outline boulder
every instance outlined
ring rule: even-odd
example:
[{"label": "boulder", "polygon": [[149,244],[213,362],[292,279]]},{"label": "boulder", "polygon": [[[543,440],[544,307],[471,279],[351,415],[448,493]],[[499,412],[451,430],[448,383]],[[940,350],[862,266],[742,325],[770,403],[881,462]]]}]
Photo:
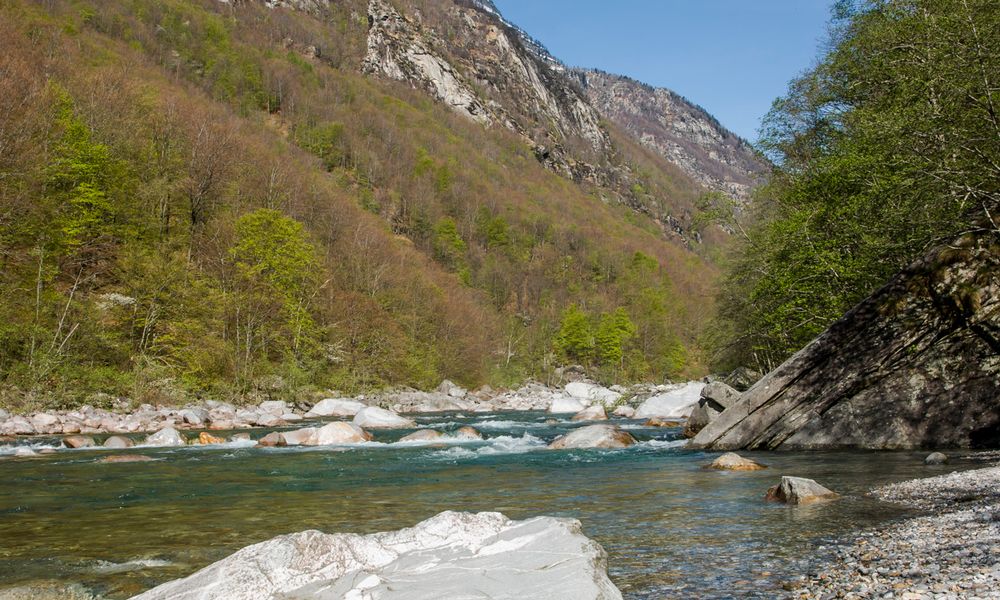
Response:
[{"label": "boulder", "polygon": [[287,413],[280,416],[281,420],[288,423],[295,423],[300,422],[304,420],[304,416],[294,413]]},{"label": "boulder", "polygon": [[659,393],[645,400],[638,408],[634,414],[634,418],[648,418],[655,417],[663,419],[676,419],[687,418],[698,403],[705,384],[701,382],[689,382],[664,392]]},{"label": "boulder", "polygon": [[626,405],[620,405],[615,408],[612,413],[613,416],[627,418],[633,418],[636,412],[634,408],[630,406]]},{"label": "boulder", "polygon": [[574,415],[571,420],[574,421],[598,421],[607,420],[607,416],[603,406],[596,404],[582,410]]},{"label": "boulder", "polygon": [[770,501],[777,501],[795,505],[831,500],[840,496],[811,479],[787,476],[782,476],[780,483],[768,489],[766,499]]},{"label": "boulder", "polygon": [[693,438],[700,431],[715,419],[721,412],[711,407],[703,398],[699,403],[692,411],[688,418],[683,431],[683,435],[688,438]]},{"label": "boulder", "polygon": [[873,450],[930,447],[995,447],[1000,445],[1000,405],[997,401],[1000,377],[997,361],[1000,343],[1000,235],[984,227],[928,251],[842,317],[819,336],[740,396],[738,401],[697,434],[691,443],[695,447],[715,449],[774,449],[859,447]]},{"label": "boulder", "polygon": [[63,445],[69,448],[82,448],[95,446],[94,439],[88,436],[76,435],[71,435],[63,439]]},{"label": "boulder", "polygon": [[178,417],[182,420],[183,423],[197,427],[202,427],[209,421],[209,412],[202,408],[187,408],[182,410],[178,413]]},{"label": "boulder", "polygon": [[718,412],[721,412],[735,403],[740,398],[740,392],[721,381],[714,381],[705,385],[702,389],[700,395],[701,402],[699,404],[709,406]]},{"label": "boulder", "polygon": [[541,517],[515,522],[498,513],[466,513],[444,512],[409,529],[368,535],[328,534],[313,530],[281,536],[248,547],[185,578],[166,583],[133,598],[139,600],[217,600],[295,598],[365,598],[387,600],[455,598],[507,599],[542,598],[561,600],[619,600],[623,597],[606,575],[606,555],[601,546],[584,536],[577,520]]},{"label": "boulder", "polygon": [[331,417],[335,416],[344,417],[354,417],[358,412],[366,407],[366,405],[357,401],[345,399],[331,398],[327,398],[322,400],[314,405],[305,415],[306,418],[325,417]]},{"label": "boulder", "polygon": [[401,442],[430,441],[437,440],[443,436],[443,434],[437,431],[428,429],[422,429],[402,437],[399,441]]},{"label": "boulder", "polygon": [[5,435],[32,435],[37,432],[32,422],[23,416],[16,415],[9,418],[4,422],[2,430],[0,432]]},{"label": "boulder", "polygon": [[482,440],[483,438],[482,434],[477,430],[470,426],[462,426],[452,434],[455,439],[466,440]]},{"label": "boulder", "polygon": [[150,446],[182,446],[186,445],[186,440],[177,430],[172,427],[166,427],[150,435],[146,438],[143,445]]},{"label": "boulder", "polygon": [[204,431],[199,434],[198,440],[200,444],[205,445],[224,444],[227,440],[224,438],[215,436],[207,432]]},{"label": "boulder", "polygon": [[624,448],[635,444],[636,440],[628,433],[613,425],[607,424],[598,424],[582,427],[555,439],[548,447],[554,449],[601,448]]},{"label": "boulder", "polygon": [[553,399],[548,409],[548,413],[577,413],[586,408],[587,406],[579,399],[571,397],[560,396]]},{"label": "boulder", "polygon": [[283,435],[278,432],[270,432],[257,441],[258,446],[269,447],[282,447],[288,445]]},{"label": "boulder", "polygon": [[453,398],[463,398],[468,394],[467,390],[446,379],[441,382],[437,389],[437,392],[444,394]]},{"label": "boulder", "polygon": [[653,417],[645,421],[643,425],[647,427],[678,427],[682,425],[680,421],[664,419],[657,417]]},{"label": "boulder", "polygon": [[314,445],[333,445],[362,443],[371,440],[372,436],[362,428],[354,423],[342,422],[332,422],[318,429],[315,436]]},{"label": "boulder", "polygon": [[759,372],[743,367],[738,367],[722,379],[723,382],[740,392],[746,391],[754,384],[763,377]]},{"label": "boulder", "polygon": [[132,439],[124,436],[114,435],[107,438],[103,443],[104,448],[119,449],[128,448],[134,446],[134,443]]},{"label": "boulder", "polygon": [[120,455],[113,455],[104,457],[97,460],[97,462],[106,463],[120,463],[141,462],[145,462],[154,460],[152,457],[143,455],[131,454],[122,454]]},{"label": "boulder", "polygon": [[250,434],[245,432],[239,432],[241,433],[236,433],[231,436],[231,441],[252,441]]},{"label": "boulder", "polygon": [[361,428],[384,429],[407,428],[416,427],[416,423],[409,419],[402,417],[391,411],[376,407],[365,407],[354,416],[353,423]]},{"label": "boulder", "polygon": [[270,414],[278,417],[290,411],[289,407],[285,401],[271,400],[273,401],[267,401],[261,402],[258,406],[258,412]]},{"label": "boulder", "polygon": [[307,445],[315,445],[318,428],[314,427],[308,427],[290,431],[286,431],[281,433],[285,441],[286,445],[292,446]]},{"label": "boulder", "polygon": [[35,430],[39,433],[62,433],[62,424],[59,416],[47,413],[38,413],[32,416],[31,421]]},{"label": "boulder", "polygon": [[616,402],[621,398],[621,394],[599,385],[592,383],[581,381],[576,381],[567,384],[564,389],[571,397],[579,399],[588,405],[595,402],[606,404],[612,404]]},{"label": "boulder", "polygon": [[252,422],[255,425],[261,427],[278,427],[286,423],[279,417],[281,416],[268,412],[262,412],[255,417]]},{"label": "boulder", "polygon": [[924,462],[928,465],[940,465],[944,464],[948,462],[948,457],[944,454],[940,452],[933,452],[926,457]]},{"label": "boulder", "polygon": [[717,458],[710,464],[704,468],[720,470],[749,471],[762,470],[767,468],[766,466],[749,459],[747,459],[735,453],[730,452],[722,455]]}]

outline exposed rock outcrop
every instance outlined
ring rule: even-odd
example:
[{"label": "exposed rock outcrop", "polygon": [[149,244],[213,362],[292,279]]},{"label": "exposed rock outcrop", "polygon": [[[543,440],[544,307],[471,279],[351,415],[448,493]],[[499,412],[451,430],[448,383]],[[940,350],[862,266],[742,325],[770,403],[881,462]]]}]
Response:
[{"label": "exposed rock outcrop", "polygon": [[964,235],[950,244],[933,250],[901,272],[783,364],[762,379],[693,439],[692,446],[717,449],[862,447],[867,448],[972,447],[1000,446],[1000,234],[987,230]]},{"label": "exposed rock outcrop", "polygon": [[281,536],[248,547],[187,577],[162,585],[137,596],[133,600],[217,600],[299,598],[364,598],[379,599],[428,598],[489,598],[498,599],[543,598],[574,600],[615,600],[623,597],[607,577],[605,550],[582,534],[578,520],[543,517],[513,522],[498,512],[472,513],[444,512],[409,529],[363,536],[354,534],[327,534],[313,530]]}]

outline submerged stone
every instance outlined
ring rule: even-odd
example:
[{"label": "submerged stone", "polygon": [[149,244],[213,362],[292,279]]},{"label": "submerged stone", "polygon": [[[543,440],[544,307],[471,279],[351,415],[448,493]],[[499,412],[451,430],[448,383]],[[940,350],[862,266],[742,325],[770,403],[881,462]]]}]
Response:
[{"label": "submerged stone", "polygon": [[400,442],[423,441],[429,441],[436,440],[444,436],[443,434],[437,431],[428,429],[422,429],[405,436],[399,440]]},{"label": "submerged stone", "polygon": [[948,462],[948,456],[940,452],[933,452],[926,457],[924,461],[926,465],[939,465],[944,464]]},{"label": "submerged stone", "polygon": [[95,444],[94,439],[88,436],[72,435],[63,439],[63,445],[69,448],[78,448],[93,447]]}]

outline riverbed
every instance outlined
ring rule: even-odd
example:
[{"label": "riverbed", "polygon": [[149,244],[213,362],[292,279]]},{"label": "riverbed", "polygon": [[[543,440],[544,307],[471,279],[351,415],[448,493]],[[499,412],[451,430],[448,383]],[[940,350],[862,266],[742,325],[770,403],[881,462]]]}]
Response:
[{"label": "riverbed", "polygon": [[[954,458],[949,466],[925,467],[922,452],[816,452],[744,453],[771,468],[755,472],[719,472],[702,469],[717,454],[685,449],[680,428],[648,428],[639,421],[615,420],[641,442],[623,450],[546,450],[547,442],[581,424],[540,412],[490,414],[437,414],[417,416],[420,426],[449,431],[468,424],[487,437],[482,442],[400,443],[395,441],[412,430],[375,431],[375,441],[346,447],[260,448],[249,442],[177,448],[139,448],[117,451],[83,449],[13,458],[11,445],[0,448],[0,586],[52,580],[80,583],[102,598],[125,598],[168,580],[188,574],[243,547],[282,534],[306,529],[366,533],[407,527],[444,510],[499,511],[514,519],[543,515],[579,518],[586,534],[603,545],[609,556],[609,574],[626,598],[771,598],[782,593],[782,583],[822,561],[828,541],[910,515],[914,512],[864,495],[873,486],[978,466],[974,456]],[[764,491],[783,474],[813,478],[845,496],[836,502],[792,508],[763,501]],[[149,455],[151,462],[105,464],[96,459],[115,453]],[[59,438],[30,438],[16,442],[39,449],[58,446]],[[271,430],[257,429],[254,438]]]}]

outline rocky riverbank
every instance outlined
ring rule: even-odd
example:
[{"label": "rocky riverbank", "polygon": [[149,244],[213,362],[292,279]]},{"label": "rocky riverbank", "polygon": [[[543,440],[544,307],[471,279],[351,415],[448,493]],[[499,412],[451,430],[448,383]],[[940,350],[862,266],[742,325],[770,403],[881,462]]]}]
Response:
[{"label": "rocky riverbank", "polygon": [[[555,413],[576,413],[598,406],[621,417],[637,416],[666,419],[684,418],[694,409],[704,384],[697,382],[678,384],[641,384],[628,387],[616,386],[606,387],[581,379],[556,388],[531,381],[518,389],[495,391],[488,387],[472,392],[445,380],[435,391],[398,390],[346,398],[336,396],[292,403],[281,400],[267,400],[255,406],[239,406],[218,400],[206,400],[180,407],[143,405],[133,408],[124,399],[113,403],[113,408],[86,406],[70,410],[51,410],[22,415],[12,415],[0,409],[0,437],[15,438],[20,436],[126,434],[160,431],[166,428],[181,430],[228,431],[260,427],[273,428],[292,426],[309,419],[332,417],[353,417],[369,406],[403,414],[450,412],[482,413],[504,411],[544,410]],[[593,415],[584,415],[581,420],[598,420],[593,416],[604,411],[592,411]]]},{"label": "rocky riverbank", "polygon": [[1000,599],[1000,466],[980,469],[894,484],[874,489],[871,493],[880,500],[897,503],[929,513],[878,529],[864,532],[848,544],[836,549],[836,561],[809,577],[786,585],[792,590],[791,598],[813,599],[852,598],[894,598],[906,600],[951,599]]}]

